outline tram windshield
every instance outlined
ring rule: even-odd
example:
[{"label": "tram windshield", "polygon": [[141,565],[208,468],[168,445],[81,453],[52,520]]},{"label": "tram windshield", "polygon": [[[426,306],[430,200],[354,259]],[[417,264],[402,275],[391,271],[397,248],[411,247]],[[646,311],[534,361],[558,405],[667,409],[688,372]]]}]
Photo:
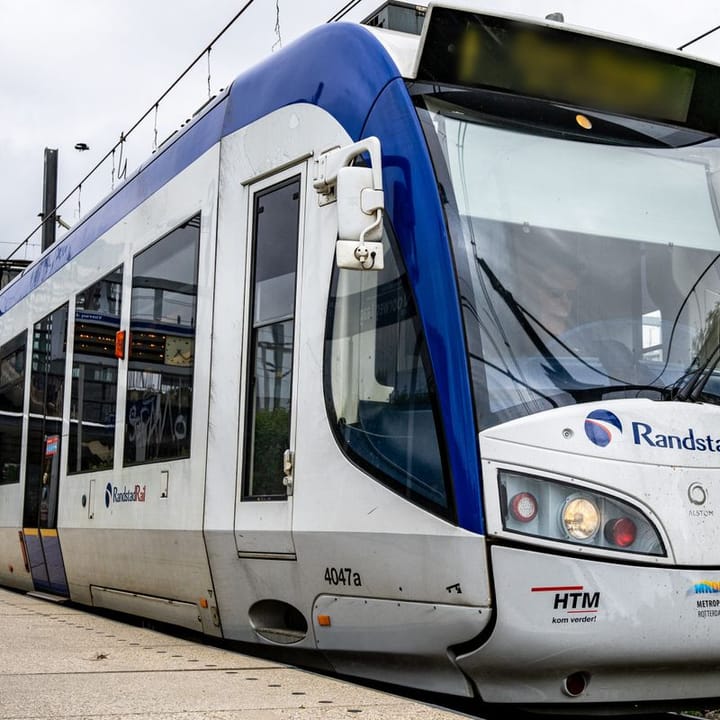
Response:
[{"label": "tram windshield", "polygon": [[544,103],[532,109],[532,101],[513,99],[502,118],[488,111],[494,100],[474,93],[449,92],[424,97],[421,112],[441,186],[448,201],[448,220],[453,240],[479,428],[547,409],[580,402],[626,397],[672,398],[720,403],[720,376],[714,373],[720,359],[720,141],[700,133],[611,115],[584,115],[575,109]]}]

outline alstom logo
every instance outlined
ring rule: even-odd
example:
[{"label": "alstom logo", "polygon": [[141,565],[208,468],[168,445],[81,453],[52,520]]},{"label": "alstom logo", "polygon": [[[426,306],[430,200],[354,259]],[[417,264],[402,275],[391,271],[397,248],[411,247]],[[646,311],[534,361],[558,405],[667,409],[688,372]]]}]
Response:
[{"label": "alstom logo", "polygon": [[145,502],[146,492],[146,486],[135,485],[131,490],[124,486],[122,490],[108,482],[105,489],[105,504],[106,508],[110,507],[111,503]]},{"label": "alstom logo", "polygon": [[605,447],[610,444],[613,439],[622,435],[622,424],[619,418],[612,412],[600,409],[590,412],[585,420],[584,426],[585,432],[589,440],[599,447]]}]

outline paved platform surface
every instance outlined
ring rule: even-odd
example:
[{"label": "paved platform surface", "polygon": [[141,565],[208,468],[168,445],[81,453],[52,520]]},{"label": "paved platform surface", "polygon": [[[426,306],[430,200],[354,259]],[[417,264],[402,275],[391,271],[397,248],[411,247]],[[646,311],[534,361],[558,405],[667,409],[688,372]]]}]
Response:
[{"label": "paved platform surface", "polygon": [[278,664],[131,625],[71,607],[0,589],[0,720],[40,718],[110,720],[326,720],[357,718],[361,720],[458,720],[460,715]]}]

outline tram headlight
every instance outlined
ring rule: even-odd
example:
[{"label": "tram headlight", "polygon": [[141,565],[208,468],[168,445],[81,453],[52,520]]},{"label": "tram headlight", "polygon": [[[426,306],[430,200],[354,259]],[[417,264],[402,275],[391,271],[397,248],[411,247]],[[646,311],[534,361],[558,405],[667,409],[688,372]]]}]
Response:
[{"label": "tram headlight", "polygon": [[592,538],[597,532],[600,526],[600,512],[597,506],[590,498],[582,496],[568,498],[561,512],[562,522],[567,533],[572,538],[582,541]]},{"label": "tram headlight", "polygon": [[504,531],[535,538],[601,549],[660,556],[667,554],[659,533],[653,523],[642,510],[620,498],[575,484],[513,471],[501,470],[498,475],[503,526]]}]

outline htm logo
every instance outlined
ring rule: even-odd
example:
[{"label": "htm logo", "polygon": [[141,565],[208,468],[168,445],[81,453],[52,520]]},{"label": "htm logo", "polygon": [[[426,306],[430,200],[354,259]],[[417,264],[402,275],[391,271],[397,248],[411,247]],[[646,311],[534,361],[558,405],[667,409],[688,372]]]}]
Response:
[{"label": "htm logo", "polygon": [[531,592],[545,592],[554,594],[553,609],[565,611],[570,614],[575,613],[594,613],[598,612],[600,603],[600,591],[588,591],[582,586],[550,586],[548,587],[535,587],[531,588]]}]

